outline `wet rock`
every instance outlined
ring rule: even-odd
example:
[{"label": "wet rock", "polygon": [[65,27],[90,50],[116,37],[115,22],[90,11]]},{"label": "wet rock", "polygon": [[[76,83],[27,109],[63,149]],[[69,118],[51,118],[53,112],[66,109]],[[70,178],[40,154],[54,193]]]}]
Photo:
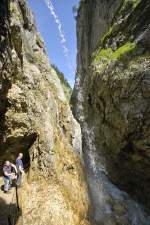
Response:
[{"label": "wet rock", "polygon": [[[72,97],[72,101],[74,114],[80,123],[82,130],[84,159],[88,173],[87,177],[92,201],[94,209],[92,215],[98,224],[104,223],[109,224],[150,224],[148,215],[145,214],[142,206],[138,205],[139,208],[133,211],[136,204],[133,199],[149,208],[150,204],[149,184],[150,176],[149,170],[150,166],[149,153],[150,132],[149,127],[150,122],[149,118],[150,108],[150,91],[149,80],[150,76],[149,39],[149,27],[150,21],[149,17],[150,9],[149,1],[111,1],[85,0],[81,5],[78,12],[77,21],[78,49],[78,66],[75,86]],[[108,204],[115,211],[108,213]],[[130,195],[125,196],[122,190]]]},{"label": "wet rock", "polygon": [[71,112],[68,102],[65,97],[61,84],[54,69],[50,66],[48,58],[45,52],[44,44],[39,34],[36,29],[33,16],[26,4],[26,1],[19,0],[15,1],[11,0],[5,1],[1,0],[0,5],[0,73],[0,154],[1,166],[5,158],[14,162],[18,152],[24,152],[24,163],[26,171],[26,175],[24,179],[23,186],[19,191],[19,203],[22,211],[17,224],[54,225],[77,225],[81,224],[85,225],[90,224],[88,221],[88,213],[89,203],[86,184],[80,158],[82,151],[81,131],[79,125],[74,118]]}]

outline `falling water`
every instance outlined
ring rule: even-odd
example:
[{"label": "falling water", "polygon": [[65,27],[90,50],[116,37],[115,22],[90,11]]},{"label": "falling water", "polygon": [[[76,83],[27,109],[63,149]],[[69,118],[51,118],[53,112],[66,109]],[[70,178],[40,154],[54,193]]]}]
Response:
[{"label": "falling water", "polygon": [[[94,217],[94,221],[99,224],[101,222],[105,225],[112,224],[116,224],[116,221],[118,222],[117,224],[126,225],[130,224],[131,225],[150,225],[150,217],[145,211],[144,207],[138,203],[131,199],[131,197],[126,193],[120,190],[114,185],[111,182],[107,175],[107,172],[105,166],[105,161],[103,157],[98,155],[96,148],[94,144],[95,139],[94,132],[94,128],[89,128],[84,117],[83,108],[84,97],[83,99],[83,91],[80,87],[77,92],[78,104],[77,114],[79,119],[82,126],[83,142],[84,147],[83,152],[84,150],[83,156],[85,164],[86,169],[86,173],[88,174],[87,178],[91,200],[93,205],[92,219]],[[77,88],[80,82],[80,77],[79,75],[77,80],[76,78],[76,86]]]}]

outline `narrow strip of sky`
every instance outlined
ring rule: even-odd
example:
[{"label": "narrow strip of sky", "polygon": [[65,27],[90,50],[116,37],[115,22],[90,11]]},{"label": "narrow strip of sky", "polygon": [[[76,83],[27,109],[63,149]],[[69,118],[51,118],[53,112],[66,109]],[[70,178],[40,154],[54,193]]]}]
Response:
[{"label": "narrow strip of sky", "polygon": [[66,40],[64,32],[62,26],[62,24],[59,17],[56,13],[56,11],[53,4],[51,0],[45,0],[45,2],[50,11],[50,12],[54,19],[57,26],[60,38],[60,41],[63,49],[64,55],[67,59],[68,64],[68,68],[71,70],[73,69],[70,57],[69,56],[69,49],[68,49]]},{"label": "narrow strip of sky", "polygon": [[75,74],[76,66],[76,22],[73,15],[72,9],[74,5],[78,5],[79,0],[67,0],[69,1],[63,0],[28,0],[30,8],[31,8],[35,16],[38,30],[43,38],[46,45],[47,52],[50,59],[50,62],[55,64],[59,69],[59,70],[63,72],[69,82],[73,87]]}]

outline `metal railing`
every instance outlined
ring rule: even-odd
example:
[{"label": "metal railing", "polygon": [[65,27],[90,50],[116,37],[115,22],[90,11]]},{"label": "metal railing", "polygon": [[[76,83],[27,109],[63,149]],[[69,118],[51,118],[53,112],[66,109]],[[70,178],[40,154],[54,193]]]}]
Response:
[{"label": "metal railing", "polygon": [[8,221],[8,225],[15,225],[16,223],[16,221],[20,213],[19,201],[18,196],[18,192],[17,185],[15,185],[15,188],[13,192],[12,200],[9,206],[9,210]]}]

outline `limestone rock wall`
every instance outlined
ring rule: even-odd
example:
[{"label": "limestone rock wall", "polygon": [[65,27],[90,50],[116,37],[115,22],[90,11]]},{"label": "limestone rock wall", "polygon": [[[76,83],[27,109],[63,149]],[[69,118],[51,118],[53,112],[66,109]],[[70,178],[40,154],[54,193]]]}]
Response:
[{"label": "limestone rock wall", "polygon": [[72,97],[72,101],[74,114],[80,123],[82,128],[83,142],[83,155],[88,175],[87,177],[93,206],[92,216],[98,224],[134,224],[141,225],[150,224],[150,219],[148,219],[141,206],[138,202],[142,202],[145,206],[149,208],[150,198],[149,192],[150,176],[150,157],[149,153],[150,147],[150,117],[150,63],[149,52],[150,44],[149,40],[150,34],[150,20],[149,16],[150,10],[150,5],[149,1],[141,0],[114,1],[108,0],[86,0],[81,2],[78,13],[77,20],[78,52],[78,66],[75,86]]},{"label": "limestone rock wall", "polygon": [[88,215],[89,201],[82,166],[80,161],[82,144],[80,126],[73,117],[66,99],[61,85],[56,73],[50,66],[45,50],[43,41],[36,29],[34,18],[27,6],[25,0],[1,0],[0,3],[0,154],[1,164],[6,159],[13,161],[19,152],[24,152],[24,162],[26,170],[23,187],[19,192],[19,201],[22,213],[17,224],[36,225],[81,225],[85,225],[89,224],[87,219]]}]

